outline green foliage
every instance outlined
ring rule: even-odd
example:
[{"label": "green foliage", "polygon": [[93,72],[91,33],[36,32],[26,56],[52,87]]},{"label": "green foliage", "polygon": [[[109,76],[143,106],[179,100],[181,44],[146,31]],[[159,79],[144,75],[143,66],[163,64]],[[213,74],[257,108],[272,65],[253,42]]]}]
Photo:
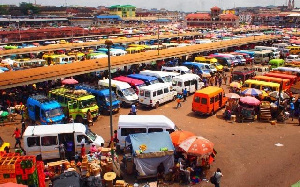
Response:
[{"label": "green foliage", "polygon": [[31,3],[21,2],[19,5],[20,8],[22,13],[25,15],[31,15],[38,14],[40,10],[39,8],[35,6]]},{"label": "green foliage", "polygon": [[8,7],[7,5],[0,5],[0,15],[8,15],[9,14]]}]

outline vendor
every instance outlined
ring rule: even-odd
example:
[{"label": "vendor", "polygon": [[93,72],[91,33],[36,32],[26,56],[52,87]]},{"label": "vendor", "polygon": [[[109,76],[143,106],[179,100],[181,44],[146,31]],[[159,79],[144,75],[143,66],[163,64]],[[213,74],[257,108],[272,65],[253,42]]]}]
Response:
[{"label": "vendor", "polygon": [[98,149],[97,148],[95,144],[96,143],[92,143],[92,146],[90,148],[90,152],[93,153],[97,152]]}]

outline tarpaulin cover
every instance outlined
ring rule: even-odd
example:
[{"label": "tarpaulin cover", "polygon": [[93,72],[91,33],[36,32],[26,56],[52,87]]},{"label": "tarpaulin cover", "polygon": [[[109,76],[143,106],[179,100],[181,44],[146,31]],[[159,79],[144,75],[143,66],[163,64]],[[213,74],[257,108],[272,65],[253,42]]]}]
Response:
[{"label": "tarpaulin cover", "polygon": [[146,145],[146,150],[142,152],[145,153],[157,152],[161,150],[161,148],[167,148],[169,152],[170,151],[175,151],[172,141],[168,132],[154,132],[152,133],[144,133],[130,134],[131,143],[132,143],[133,152],[134,154],[136,150],[140,150],[140,145]]},{"label": "tarpaulin cover", "polygon": [[[133,153],[134,155],[136,150],[140,150],[140,145],[146,145],[146,149],[140,154],[144,154],[156,152],[160,152],[161,148],[165,149],[166,148],[170,151],[174,151],[174,147],[171,140],[170,136],[168,132],[155,132],[153,133],[145,133],[131,134],[130,137],[132,143]],[[136,166],[136,170],[138,171],[140,177],[141,176],[148,176],[157,174],[157,168],[160,163],[164,163],[163,164],[165,168],[165,172],[168,172],[170,168],[174,167],[174,155],[165,155],[167,156],[148,158],[140,158],[134,157],[134,162]]]}]

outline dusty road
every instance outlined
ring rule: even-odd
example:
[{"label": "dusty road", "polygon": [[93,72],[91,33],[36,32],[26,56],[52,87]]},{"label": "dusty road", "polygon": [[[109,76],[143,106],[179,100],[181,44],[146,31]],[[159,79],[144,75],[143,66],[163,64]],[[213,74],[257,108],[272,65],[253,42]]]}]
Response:
[{"label": "dusty road", "polygon": [[[215,144],[215,148],[218,152],[216,159],[212,166],[210,171],[214,172],[218,166],[224,175],[221,181],[221,186],[248,187],[287,187],[297,182],[300,178],[299,165],[300,167],[300,151],[299,147],[300,137],[300,127],[297,120],[289,121],[285,124],[270,125],[269,123],[231,123],[224,121],[221,117],[223,110],[219,111],[216,115],[208,117],[201,117],[194,114],[191,110],[191,104],[193,96],[189,96],[186,102],[182,102],[182,107],[178,109],[175,108],[177,102],[171,102],[161,106],[157,109],[147,109],[139,108],[138,115],[145,114],[156,114],[165,115],[171,119],[177,126],[185,130],[191,131],[208,139]],[[102,115],[91,129],[108,141],[110,136],[109,116]],[[0,127],[1,137],[14,145],[14,140],[11,136],[16,125]],[[122,108],[119,114],[113,116],[113,125],[115,130],[117,128],[118,118],[120,114],[129,114],[129,109]],[[202,182],[198,186],[212,186],[211,184]],[[282,147],[275,146],[276,143],[282,143]]]}]

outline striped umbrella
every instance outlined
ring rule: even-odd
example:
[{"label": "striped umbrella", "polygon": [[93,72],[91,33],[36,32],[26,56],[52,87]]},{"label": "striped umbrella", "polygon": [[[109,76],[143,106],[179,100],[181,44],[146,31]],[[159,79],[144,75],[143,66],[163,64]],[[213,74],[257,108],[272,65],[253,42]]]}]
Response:
[{"label": "striped umbrella", "polygon": [[242,92],[243,95],[250,96],[258,96],[262,94],[262,91],[254,88],[248,88],[243,91]]}]

